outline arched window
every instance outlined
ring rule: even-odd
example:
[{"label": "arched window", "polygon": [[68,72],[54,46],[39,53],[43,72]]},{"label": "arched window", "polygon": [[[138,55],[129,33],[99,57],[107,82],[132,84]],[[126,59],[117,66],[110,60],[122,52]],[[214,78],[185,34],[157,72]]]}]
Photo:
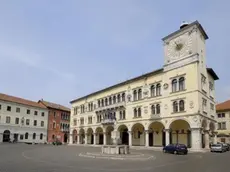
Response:
[{"label": "arched window", "polygon": [[108,104],[108,100],[109,99],[105,98],[105,106],[109,105]]},{"label": "arched window", "polygon": [[151,114],[154,115],[156,114],[155,109],[155,105],[152,105],[151,108]]},{"label": "arched window", "polygon": [[55,135],[52,135],[52,139],[54,140],[55,139]]},{"label": "arched window", "polygon": [[43,138],[43,134],[41,132],[40,136],[40,140],[44,139]]},{"label": "arched window", "polygon": [[102,98],[101,102],[101,106],[104,107],[104,100]]},{"label": "arched window", "polygon": [[126,112],[127,111],[123,110],[123,119],[126,119]]},{"label": "arched window", "polygon": [[117,97],[117,102],[119,103],[121,100],[120,94],[118,94]]},{"label": "arched window", "polygon": [[100,101],[99,99],[98,101],[98,107],[100,107],[101,106]]},{"label": "arched window", "polygon": [[120,111],[120,121],[122,118],[122,111]]},{"label": "arched window", "polygon": [[109,97],[109,105],[113,104],[112,103],[112,97]]},{"label": "arched window", "polygon": [[179,109],[180,111],[184,111],[184,100],[180,100],[179,103]]},{"label": "arched window", "polygon": [[176,92],[177,90],[177,79],[173,79],[175,80],[172,80],[172,92]]},{"label": "arched window", "polygon": [[138,117],[137,116],[137,109],[135,107],[134,112],[134,118]]},{"label": "arched window", "polygon": [[160,96],[161,94],[161,84],[157,84],[156,87],[156,96]]},{"label": "arched window", "polygon": [[160,104],[157,104],[156,107],[156,114],[160,114]]},{"label": "arched window", "polygon": [[133,92],[133,100],[136,101],[137,99],[137,91],[135,89]]},{"label": "arched window", "polygon": [[141,108],[138,108],[138,117],[141,117]]},{"label": "arched window", "polygon": [[142,90],[140,88],[138,91],[138,100],[141,100],[142,98]]},{"label": "arched window", "polygon": [[151,88],[151,97],[154,97],[155,95],[155,85],[152,85]]},{"label": "arched window", "polygon": [[36,139],[36,133],[33,133],[33,139]]},{"label": "arched window", "polygon": [[122,100],[124,103],[125,99],[125,93],[123,93],[122,96]]},{"label": "arched window", "polygon": [[173,104],[173,110],[174,114],[176,112],[178,112],[178,105],[177,101],[174,101]]},{"label": "arched window", "polygon": [[113,99],[113,104],[117,103],[116,102],[116,96],[114,94]]},{"label": "arched window", "polygon": [[28,139],[28,135],[30,134],[26,133],[25,134],[25,139]]},{"label": "arched window", "polygon": [[181,91],[185,89],[185,78],[183,77],[182,76],[179,80],[179,91]]}]

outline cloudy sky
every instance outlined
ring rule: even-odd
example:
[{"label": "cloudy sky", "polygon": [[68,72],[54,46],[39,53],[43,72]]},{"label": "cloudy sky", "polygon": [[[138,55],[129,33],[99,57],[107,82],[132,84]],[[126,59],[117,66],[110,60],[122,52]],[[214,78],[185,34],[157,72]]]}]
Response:
[{"label": "cloudy sky", "polygon": [[82,1],[74,0],[0,0],[0,71],[1,77],[0,88],[0,92],[33,100],[43,99],[65,105],[69,105],[70,100],[142,74],[162,67],[163,63],[163,48],[161,38],[178,29],[182,21],[192,21],[197,20],[202,24],[210,38],[207,42],[207,66],[214,68],[220,79],[216,84],[217,101],[223,101],[230,98],[230,81],[229,77],[230,71],[229,67],[230,61],[229,51],[230,47],[229,39],[230,23],[230,9],[229,11],[230,2],[226,0],[210,1],[206,2],[198,0],[179,0],[169,1],[163,0],[159,1],[147,0],[86,0]]}]

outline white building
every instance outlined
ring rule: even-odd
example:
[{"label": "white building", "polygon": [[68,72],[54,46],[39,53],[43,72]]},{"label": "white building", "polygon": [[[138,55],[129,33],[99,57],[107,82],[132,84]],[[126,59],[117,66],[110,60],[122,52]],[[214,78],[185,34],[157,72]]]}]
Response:
[{"label": "white building", "polygon": [[0,142],[5,142],[16,140],[19,142],[32,143],[45,143],[47,139],[47,127],[48,113],[48,109],[42,105],[32,101],[24,99],[3,94],[0,93]]},{"label": "white building", "polygon": [[70,143],[102,145],[111,144],[111,131],[116,131],[120,133],[120,137],[122,144],[127,144],[131,146],[136,146],[157,147],[166,145],[170,143],[182,143],[194,150],[200,150],[203,148],[209,148],[210,142],[216,142],[215,97],[215,80],[219,79],[212,68],[206,68],[206,62],[207,58],[206,53],[206,41],[208,37],[200,22],[196,21],[189,24],[183,23],[180,28],[176,31],[163,38],[164,54],[164,63],[162,68],[101,90],[71,101],[72,108],[71,112]]}]

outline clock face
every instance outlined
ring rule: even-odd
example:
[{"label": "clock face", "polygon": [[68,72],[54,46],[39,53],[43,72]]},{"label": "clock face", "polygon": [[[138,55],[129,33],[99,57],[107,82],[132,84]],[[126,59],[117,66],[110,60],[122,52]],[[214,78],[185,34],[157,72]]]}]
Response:
[{"label": "clock face", "polygon": [[167,48],[167,55],[168,61],[173,61],[186,56],[187,54],[188,56],[191,52],[192,39],[191,38],[189,35],[182,35],[178,37],[174,39],[173,39],[168,43]]}]

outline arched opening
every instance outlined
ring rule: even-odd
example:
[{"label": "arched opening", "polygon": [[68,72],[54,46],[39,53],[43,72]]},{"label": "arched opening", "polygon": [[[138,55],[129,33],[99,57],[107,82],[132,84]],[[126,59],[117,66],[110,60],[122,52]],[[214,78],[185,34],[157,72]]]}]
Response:
[{"label": "arched opening", "polygon": [[144,126],[142,124],[138,123],[136,124],[134,124],[132,128],[132,130],[131,130],[133,135],[132,136],[132,145],[135,146],[145,146],[145,139]]},{"label": "arched opening", "polygon": [[85,133],[84,129],[81,128],[79,132],[79,142],[80,144],[84,144],[85,142]]},{"label": "arched opening", "polygon": [[164,125],[160,122],[154,122],[149,125],[149,146],[155,146],[153,147],[161,146],[165,146],[166,142],[165,137]]},{"label": "arched opening", "polygon": [[121,144],[128,145],[129,145],[129,138],[128,127],[126,125],[123,125],[119,126],[118,130],[120,133]]},{"label": "arched opening", "polygon": [[103,145],[103,140],[104,138],[103,133],[103,129],[100,127],[99,126],[96,130],[96,138],[97,136],[96,140],[96,144]]},{"label": "arched opening", "polygon": [[73,143],[77,143],[77,130],[75,129],[74,128],[72,136],[73,138]]},{"label": "arched opening", "polygon": [[67,143],[68,141],[68,134],[66,133],[64,133],[64,143]]},{"label": "arched opening", "polygon": [[87,133],[87,144],[94,144],[94,138],[93,129],[92,128],[88,128]]},{"label": "arched opening", "polygon": [[112,126],[108,126],[106,129],[106,143],[105,144],[107,145],[111,145],[113,143],[112,136],[112,132],[114,129]]},{"label": "arched opening", "polygon": [[191,146],[191,135],[190,126],[188,122],[184,120],[175,120],[177,121],[173,121],[170,126],[170,144],[175,144],[179,143],[180,144],[184,144],[190,148]]},{"label": "arched opening", "polygon": [[28,138],[29,135],[27,131],[25,134],[25,139],[29,139]]},{"label": "arched opening", "polygon": [[11,134],[9,130],[5,130],[3,133],[3,142],[9,142],[10,140],[10,134]]}]

